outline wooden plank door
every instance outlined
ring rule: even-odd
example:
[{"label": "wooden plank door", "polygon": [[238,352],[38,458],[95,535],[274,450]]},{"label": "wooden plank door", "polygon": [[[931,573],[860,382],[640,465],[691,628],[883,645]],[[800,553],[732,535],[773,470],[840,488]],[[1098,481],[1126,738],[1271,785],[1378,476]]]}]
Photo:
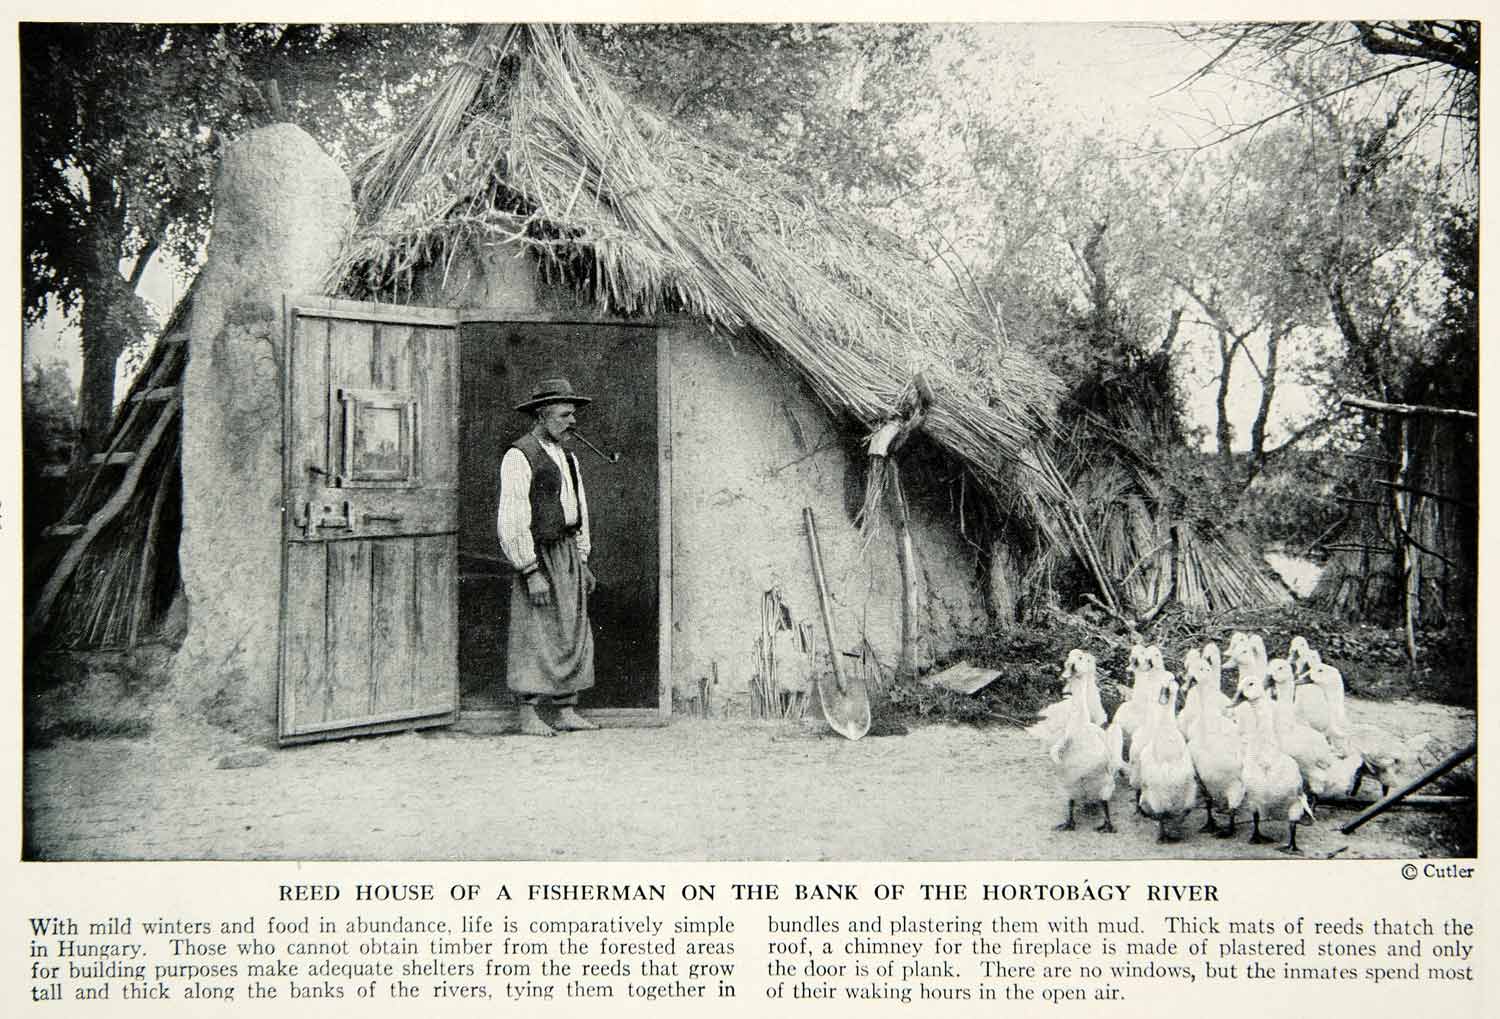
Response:
[{"label": "wooden plank door", "polygon": [[287,743],[450,723],[457,712],[457,321],[453,311],[309,298],[287,298],[283,440],[284,497],[279,738]]}]

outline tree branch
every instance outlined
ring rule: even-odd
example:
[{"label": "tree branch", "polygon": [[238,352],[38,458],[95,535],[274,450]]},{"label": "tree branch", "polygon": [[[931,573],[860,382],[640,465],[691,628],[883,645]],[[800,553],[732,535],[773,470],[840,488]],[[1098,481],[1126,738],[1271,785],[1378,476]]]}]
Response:
[{"label": "tree branch", "polygon": [[[1479,74],[1479,55],[1476,48],[1465,45],[1454,45],[1436,37],[1405,29],[1393,22],[1365,22],[1357,21],[1352,23],[1360,36],[1362,45],[1372,54],[1411,57],[1424,61],[1438,63],[1475,76]],[[1382,30],[1402,37],[1407,41],[1378,35]]]},{"label": "tree branch", "polygon": [[1387,403],[1359,397],[1345,396],[1339,401],[1343,405],[1363,409],[1385,414],[1404,416],[1432,416],[1477,421],[1478,417],[1477,412],[1462,409],[1437,407],[1428,405],[1422,405]]},{"label": "tree branch", "polygon": [[1325,416],[1315,418],[1290,434],[1288,438],[1280,444],[1263,452],[1262,461],[1267,462],[1284,454],[1304,438],[1318,435],[1332,427],[1337,422],[1337,416]]},{"label": "tree branch", "polygon": [[161,242],[162,232],[159,224],[158,228],[137,255],[135,262],[127,279],[128,284],[132,291],[136,289],[150,260],[159,248]]},{"label": "tree branch", "polygon": [[1180,307],[1173,310],[1170,314],[1167,332],[1158,351],[1164,355],[1170,355],[1178,335],[1180,324],[1186,308]]},{"label": "tree branch", "polygon": [[1170,151],[1201,151],[1228,141],[1239,136],[1256,130],[1283,116],[1293,113],[1340,94],[1401,72],[1423,66],[1419,63],[1403,63],[1363,77],[1357,80],[1279,110],[1239,128],[1224,133],[1210,141],[1190,146],[1179,147]]}]

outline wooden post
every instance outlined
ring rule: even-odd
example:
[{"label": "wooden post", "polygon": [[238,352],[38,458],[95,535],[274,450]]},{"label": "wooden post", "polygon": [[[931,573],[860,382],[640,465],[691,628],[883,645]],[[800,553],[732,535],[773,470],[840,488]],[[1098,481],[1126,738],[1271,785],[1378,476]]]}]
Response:
[{"label": "wooden post", "polygon": [[830,663],[836,685],[840,695],[847,689],[840,659],[841,655],[833,619],[831,601],[826,582],[812,508],[803,508],[804,522],[807,532],[816,586],[818,591],[820,608],[828,646]]},{"label": "wooden post", "polygon": [[896,528],[897,552],[902,588],[901,647],[896,676],[906,679],[914,679],[917,674],[916,649],[919,606],[914,550],[909,521],[909,509],[901,483],[898,463],[894,457],[889,460],[890,478]]},{"label": "wooden post", "polygon": [[1342,405],[1354,407],[1379,413],[1404,416],[1417,415],[1453,418],[1472,421],[1477,421],[1478,416],[1476,412],[1467,410],[1423,405],[1393,404],[1358,397],[1346,396],[1340,400]]},{"label": "wooden post", "polygon": [[138,643],[142,626],[146,623],[149,613],[156,560],[156,547],[159,524],[167,490],[172,486],[169,482],[170,475],[158,479],[151,505],[140,560],[140,574],[137,579],[129,623],[127,647],[134,648]]},{"label": "wooden post", "polygon": [[1421,776],[1384,798],[1341,827],[1340,832],[1346,834],[1351,833],[1366,822],[1403,800],[1413,792],[1440,777],[1475,755],[1477,751],[1477,743],[1471,743],[1468,747],[1456,752]]},{"label": "wooden post", "polygon": [[1416,563],[1412,554],[1410,536],[1411,531],[1410,520],[1411,494],[1406,491],[1410,464],[1408,418],[1404,416],[1399,419],[1398,437],[1399,447],[1398,466],[1394,485],[1391,490],[1392,504],[1399,533],[1395,536],[1398,552],[1398,573],[1402,586],[1402,605],[1405,646],[1409,667],[1415,671],[1417,659],[1417,650],[1415,640],[1415,604],[1413,593],[1416,582]]},{"label": "wooden post", "polygon": [[[1412,794],[1403,800],[1402,805],[1409,808],[1429,810],[1442,810],[1473,802],[1472,797],[1451,795],[1433,795],[1425,796]],[[1317,808],[1363,809],[1378,803],[1381,798],[1371,799],[1354,796],[1334,796],[1330,797],[1318,797]]]},{"label": "wooden post", "polygon": [[83,558],[93,540],[123,511],[134,493],[152,453],[174,421],[180,408],[180,396],[167,403],[130,464],[116,491],[91,517],[82,533],[78,535],[53,571],[27,621],[25,633],[28,640],[39,636],[55,602],[63,587]]}]

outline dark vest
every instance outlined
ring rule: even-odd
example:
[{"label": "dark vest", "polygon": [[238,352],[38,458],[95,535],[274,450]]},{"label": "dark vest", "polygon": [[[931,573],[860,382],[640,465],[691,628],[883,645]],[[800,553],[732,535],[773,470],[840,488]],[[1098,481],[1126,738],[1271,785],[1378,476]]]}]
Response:
[{"label": "dark vest", "polygon": [[[520,450],[527,459],[532,473],[530,490],[531,530],[534,542],[538,544],[553,543],[578,530],[580,524],[566,525],[561,498],[562,476],[556,464],[545,452],[536,436],[529,432],[512,444],[512,448]],[[579,489],[576,461],[572,454],[565,450],[564,452],[576,495]]]}]

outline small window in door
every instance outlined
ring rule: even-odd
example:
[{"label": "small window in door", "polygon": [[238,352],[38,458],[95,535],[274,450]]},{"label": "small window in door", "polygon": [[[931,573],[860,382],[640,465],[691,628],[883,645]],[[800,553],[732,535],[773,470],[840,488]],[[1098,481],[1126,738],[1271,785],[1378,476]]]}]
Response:
[{"label": "small window in door", "polygon": [[408,394],[381,390],[340,389],[339,395],[344,417],[341,484],[350,487],[407,487],[418,483],[416,455],[417,402]]}]

